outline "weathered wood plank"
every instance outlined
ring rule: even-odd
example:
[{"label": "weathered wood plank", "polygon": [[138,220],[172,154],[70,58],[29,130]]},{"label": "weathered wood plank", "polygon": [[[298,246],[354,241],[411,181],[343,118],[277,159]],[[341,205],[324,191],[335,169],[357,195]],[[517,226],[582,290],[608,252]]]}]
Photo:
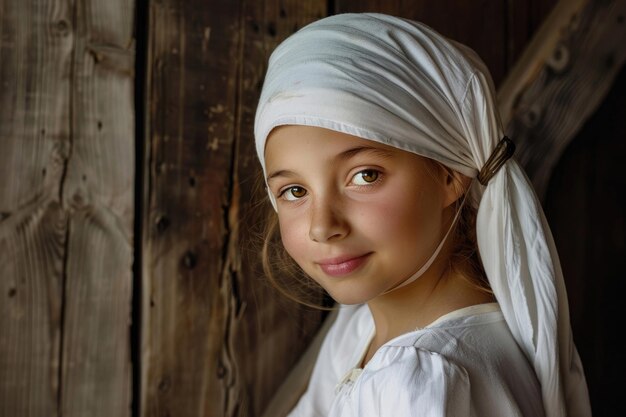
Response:
[{"label": "weathered wood plank", "polygon": [[72,15],[65,1],[7,1],[0,2],[0,298],[0,416],[57,416],[62,308],[62,293],[67,234],[67,213],[60,204],[59,194],[69,153],[70,132],[69,121],[70,86],[70,65],[72,54],[73,36],[70,29]]},{"label": "weathered wood plank", "polygon": [[130,322],[131,309],[134,200],[135,145],[134,136],[134,0],[93,0],[74,3],[74,25],[75,41],[72,71],[71,122],[72,136],[70,156],[62,188],[62,204],[70,213],[66,267],[62,353],[62,376],[60,410],[63,417],[129,416],[131,403]]},{"label": "weathered wood plank", "polygon": [[174,415],[178,417],[223,415],[237,405],[232,402],[237,395],[232,386],[238,372],[232,353],[223,345],[230,337],[228,323],[236,318],[226,249],[232,233],[228,223],[228,211],[233,202],[232,189],[233,151],[236,111],[236,93],[239,62],[236,54],[240,47],[240,2],[224,0],[207,3],[202,1],[165,0],[149,2],[148,74],[147,87],[148,118],[146,129],[145,203],[144,224],[142,335],[142,385],[141,412],[143,416]]},{"label": "weathered wood plank", "polygon": [[271,288],[263,276],[259,263],[260,242],[256,238],[261,231],[259,226],[269,206],[264,190],[255,189],[255,184],[263,178],[254,148],[253,125],[256,107],[269,55],[280,41],[306,24],[327,15],[326,0],[288,1],[267,0],[244,3],[243,46],[240,52],[242,65],[239,83],[237,146],[235,157],[234,182],[239,196],[230,228],[237,231],[230,236],[237,238],[228,249],[236,280],[238,301],[244,308],[240,320],[231,322],[230,334],[235,335],[229,342],[237,361],[240,374],[237,383],[242,416],[259,416],[300,355],[306,348],[314,332],[320,326],[322,313],[286,301],[283,296]]},{"label": "weathered wood plank", "polygon": [[[626,25],[623,20],[626,13],[626,2],[616,1],[577,3],[577,9],[568,1],[562,1],[537,35],[503,86],[499,97],[507,135],[514,139],[517,146],[516,157],[522,164],[533,183],[539,197],[543,199],[552,168],[569,142],[585,121],[595,110],[608,91],[617,73],[626,59]],[[533,46],[544,44],[543,39],[549,47],[536,50]]]},{"label": "weathered wood plank", "polygon": [[67,227],[67,216],[57,201],[40,198],[33,203],[18,207],[2,222],[0,230],[0,284],[3,301],[0,305],[0,416],[24,416],[57,415],[57,396],[59,392],[59,356],[61,317],[61,289]]},{"label": "weathered wood plank", "polygon": [[[0,248],[0,284],[7,301],[0,304],[0,414],[13,416],[128,415],[130,394],[128,328],[130,301],[131,236],[133,216],[133,184],[134,166],[132,74],[132,50],[126,50],[132,38],[133,23],[132,4],[107,3],[114,9],[90,10],[88,4],[49,0],[25,2],[7,1],[0,5],[1,38],[0,77],[2,84],[0,96],[0,171],[2,179],[0,190]],[[93,64],[96,57],[87,46],[94,42],[107,50],[101,57],[107,57],[110,51],[124,50],[115,63],[124,62],[126,73],[120,74]]]}]

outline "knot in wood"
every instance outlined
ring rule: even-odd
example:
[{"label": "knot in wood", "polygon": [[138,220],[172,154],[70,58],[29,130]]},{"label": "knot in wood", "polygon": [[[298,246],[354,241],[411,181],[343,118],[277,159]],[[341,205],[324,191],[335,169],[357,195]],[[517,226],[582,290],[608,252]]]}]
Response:
[{"label": "knot in wood", "polygon": [[567,68],[570,61],[570,50],[562,43],[557,46],[553,52],[547,60],[546,63],[555,73],[559,73],[564,72]]},{"label": "knot in wood", "polygon": [[156,228],[157,232],[162,233],[169,227],[170,223],[170,221],[168,217],[164,215],[160,215],[156,220]]},{"label": "knot in wood", "polygon": [[195,252],[191,251],[187,251],[183,257],[182,263],[185,268],[190,269],[194,269],[197,264],[197,256]]},{"label": "knot in wood", "polygon": [[165,376],[167,377],[163,377],[159,383],[158,388],[159,392],[164,393],[165,393],[169,390],[171,386],[171,382],[169,377]]},{"label": "knot in wood", "polygon": [[54,28],[55,32],[60,35],[62,36],[66,36],[69,34],[70,30],[70,25],[68,21],[66,20],[60,20],[55,23]]},{"label": "knot in wood", "polygon": [[529,128],[533,128],[538,125],[541,119],[542,115],[542,111],[540,105],[532,105],[523,115],[523,121],[525,125]]}]

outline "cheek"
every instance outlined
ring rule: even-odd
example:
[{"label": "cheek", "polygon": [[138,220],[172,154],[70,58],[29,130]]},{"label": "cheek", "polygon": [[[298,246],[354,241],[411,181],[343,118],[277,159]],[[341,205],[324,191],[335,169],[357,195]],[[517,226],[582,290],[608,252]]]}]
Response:
[{"label": "cheek", "polygon": [[302,221],[295,217],[286,219],[279,216],[279,227],[281,240],[287,252],[295,261],[299,263],[303,253],[306,253],[307,233]]},{"label": "cheek", "polygon": [[441,212],[432,198],[422,198],[418,195],[391,193],[384,198],[364,204],[355,210],[358,215],[361,230],[366,231],[371,238],[387,242],[395,247],[414,251],[417,246],[429,247],[433,238],[438,233],[441,220]]}]

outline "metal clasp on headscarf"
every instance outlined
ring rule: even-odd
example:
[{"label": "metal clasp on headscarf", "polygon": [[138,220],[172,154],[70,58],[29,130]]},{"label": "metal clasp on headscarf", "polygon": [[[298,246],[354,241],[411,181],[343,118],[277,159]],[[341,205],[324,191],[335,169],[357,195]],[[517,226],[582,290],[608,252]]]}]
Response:
[{"label": "metal clasp on headscarf", "polygon": [[489,181],[497,172],[506,161],[511,158],[515,150],[515,144],[506,136],[504,136],[490,156],[477,176],[478,181],[485,187]]}]

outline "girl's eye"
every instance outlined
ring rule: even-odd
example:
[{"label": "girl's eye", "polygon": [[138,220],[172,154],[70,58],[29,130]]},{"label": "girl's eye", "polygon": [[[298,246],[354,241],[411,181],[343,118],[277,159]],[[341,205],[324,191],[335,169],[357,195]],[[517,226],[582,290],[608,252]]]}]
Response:
[{"label": "girl's eye", "polygon": [[370,169],[364,170],[359,172],[353,176],[351,182],[356,185],[367,185],[375,182],[379,177],[379,171]]},{"label": "girl's eye", "polygon": [[299,199],[305,196],[307,192],[304,188],[297,186],[293,186],[285,189],[281,192],[280,197],[284,198],[286,200],[290,201],[294,201]]}]

